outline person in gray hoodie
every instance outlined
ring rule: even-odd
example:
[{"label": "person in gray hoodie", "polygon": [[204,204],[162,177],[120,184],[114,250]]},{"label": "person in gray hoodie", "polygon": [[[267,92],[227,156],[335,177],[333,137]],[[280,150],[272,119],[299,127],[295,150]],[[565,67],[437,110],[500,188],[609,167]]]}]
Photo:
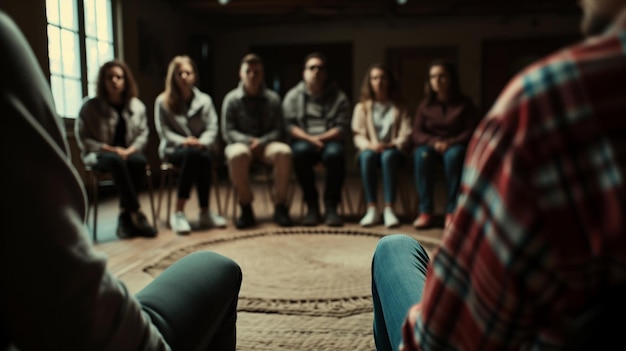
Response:
[{"label": "person in gray hoodie", "polygon": [[0,248],[0,350],[235,350],[238,295],[242,279],[241,267],[231,259],[210,251],[195,252],[177,261],[136,294],[131,294],[125,285],[108,270],[106,258],[94,249],[84,222],[86,209],[85,189],[72,163],[62,119],[56,114],[49,84],[24,36],[12,20],[0,9],[0,46],[4,51],[0,58],[0,103],[3,119],[12,130],[0,141],[1,148],[8,151],[3,159],[11,168],[3,174],[1,197],[8,204],[2,212],[3,233]]},{"label": "person in gray hoodie", "polygon": [[350,130],[351,106],[347,95],[328,79],[327,60],[323,53],[315,52],[306,56],[304,60],[303,80],[286,93],[282,106],[288,135],[291,139],[294,163],[294,170],[303,193],[308,210],[302,224],[308,226],[317,225],[321,220],[318,195],[313,167],[321,161],[326,168],[324,199],[325,211],[325,223],[330,226],[343,226],[343,221],[336,211],[341,195],[341,190],[345,176],[345,139]]}]

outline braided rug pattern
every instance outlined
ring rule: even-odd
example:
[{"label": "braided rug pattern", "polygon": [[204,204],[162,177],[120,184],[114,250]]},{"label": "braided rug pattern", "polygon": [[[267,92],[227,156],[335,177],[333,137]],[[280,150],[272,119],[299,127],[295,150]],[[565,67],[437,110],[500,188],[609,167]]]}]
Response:
[{"label": "braided rug pattern", "polygon": [[[227,238],[209,240],[175,250],[154,264],[143,269],[147,273],[155,277],[174,262],[190,253],[201,250],[212,250],[233,259],[242,267],[243,280],[238,303],[238,349],[245,350],[374,350],[372,331],[371,270],[372,255],[379,239],[385,235],[373,231],[320,228],[294,228],[239,233]],[[421,241],[427,250],[431,251],[435,244]]]}]

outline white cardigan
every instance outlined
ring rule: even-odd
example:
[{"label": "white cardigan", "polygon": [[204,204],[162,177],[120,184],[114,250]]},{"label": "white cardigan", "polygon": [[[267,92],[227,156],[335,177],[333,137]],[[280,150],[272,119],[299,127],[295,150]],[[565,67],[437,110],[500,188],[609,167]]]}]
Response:
[{"label": "white cardigan", "polygon": [[[372,144],[378,141],[377,133],[373,122],[372,111],[373,100],[369,100],[364,103],[359,103],[355,106],[352,121],[353,140],[356,148],[361,152],[366,149]],[[411,131],[411,122],[405,110],[393,105],[394,119],[391,130],[391,143],[397,148],[402,151],[406,151],[410,141]]]}]

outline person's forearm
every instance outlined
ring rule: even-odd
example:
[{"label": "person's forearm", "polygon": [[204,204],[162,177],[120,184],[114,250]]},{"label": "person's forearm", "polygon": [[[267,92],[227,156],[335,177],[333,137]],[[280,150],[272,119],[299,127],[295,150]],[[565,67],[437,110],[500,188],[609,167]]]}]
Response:
[{"label": "person's forearm", "polygon": [[116,147],[109,145],[105,143],[104,142],[101,146],[101,150],[107,152],[114,152],[116,151]]},{"label": "person's forearm", "polygon": [[337,140],[341,138],[341,133],[339,129],[337,128],[333,128],[317,136],[322,141],[328,141]]},{"label": "person's forearm", "polygon": [[291,136],[296,139],[299,139],[309,141],[311,140],[312,136],[307,133],[302,129],[298,127],[293,127],[291,130]]},{"label": "person's forearm", "polygon": [[281,134],[281,130],[275,129],[265,134],[258,138],[261,144],[266,144],[270,142],[275,141],[279,139]]}]

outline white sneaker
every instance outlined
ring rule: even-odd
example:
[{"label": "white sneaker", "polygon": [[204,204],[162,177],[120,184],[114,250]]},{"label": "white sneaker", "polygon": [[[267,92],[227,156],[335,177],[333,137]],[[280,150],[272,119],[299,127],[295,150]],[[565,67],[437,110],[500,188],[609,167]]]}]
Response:
[{"label": "white sneaker", "polygon": [[170,219],[170,223],[171,229],[175,232],[179,234],[185,234],[191,232],[191,227],[184,214],[182,211],[177,211],[171,215]]},{"label": "white sneaker", "polygon": [[201,228],[211,228],[213,227],[222,228],[226,227],[227,222],[225,218],[211,211],[205,212],[200,212],[199,217],[199,223]]},{"label": "white sneaker", "polygon": [[387,206],[384,210],[383,215],[384,223],[385,227],[390,228],[397,227],[400,223],[398,219],[394,213],[392,208]]},{"label": "white sneaker", "polygon": [[375,206],[372,206],[368,207],[367,211],[363,218],[361,219],[359,224],[364,227],[366,227],[371,226],[376,224],[380,221],[380,217],[377,211]]}]

